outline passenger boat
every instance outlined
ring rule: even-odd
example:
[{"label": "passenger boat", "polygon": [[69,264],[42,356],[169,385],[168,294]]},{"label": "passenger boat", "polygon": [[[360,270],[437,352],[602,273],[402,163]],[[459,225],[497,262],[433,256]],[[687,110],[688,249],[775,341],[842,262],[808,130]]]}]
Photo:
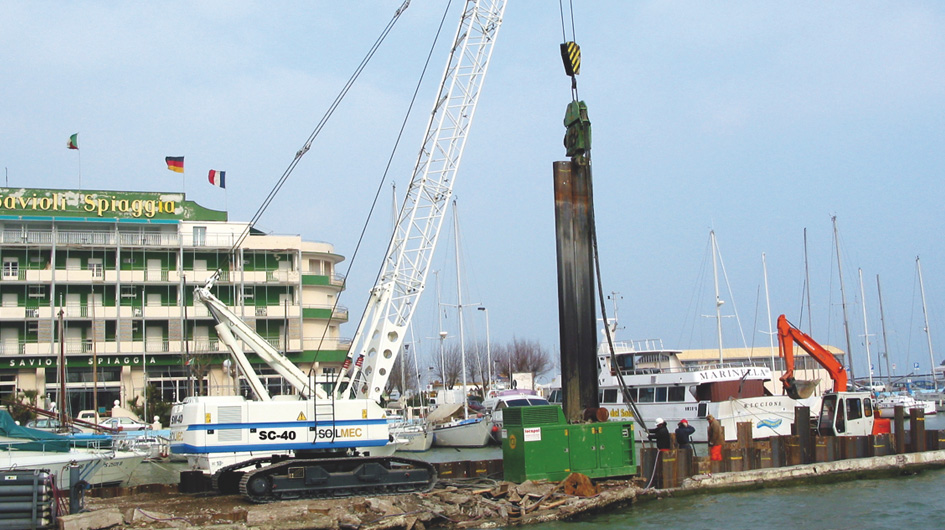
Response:
[{"label": "passenger boat", "polygon": [[[693,365],[685,365],[679,357],[680,351],[663,348],[660,340],[633,343],[616,342],[613,357],[606,342],[600,345],[597,356],[599,376],[600,405],[609,411],[611,421],[624,421],[634,417],[639,433],[655,426],[655,418],[664,418],[672,430],[678,421],[686,419],[696,430],[692,438],[695,442],[707,442],[708,415],[713,415],[723,426],[726,440],[735,440],[738,422],[752,423],[752,437],[759,438],[790,434],[796,406],[808,406],[813,411],[819,411],[821,398],[817,396],[796,400],[784,395],[773,395],[765,389],[764,383],[773,379],[769,367],[742,363],[705,362]],[[622,379],[641,416],[636,418],[624,398],[618,377]],[[551,403],[562,403],[560,381],[551,387],[550,399]]]},{"label": "passenger boat", "polygon": [[877,398],[875,405],[881,418],[895,418],[895,406],[903,406],[906,415],[911,414],[911,410],[915,408],[921,408],[926,416],[936,414],[936,403],[933,401],[919,400],[912,396],[901,394],[891,394]]},{"label": "passenger boat", "polygon": [[517,407],[539,405],[548,405],[549,401],[540,396],[533,390],[525,390],[514,389],[489,392],[490,396],[483,402],[483,406],[490,418],[490,438],[496,443],[502,444],[503,434],[503,409],[510,407]]}]

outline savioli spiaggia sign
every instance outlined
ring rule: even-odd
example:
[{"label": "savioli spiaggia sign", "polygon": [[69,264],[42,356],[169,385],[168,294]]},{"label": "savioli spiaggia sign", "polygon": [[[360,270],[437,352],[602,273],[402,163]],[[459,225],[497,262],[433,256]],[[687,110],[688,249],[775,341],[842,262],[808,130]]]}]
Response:
[{"label": "savioli spiaggia sign", "polygon": [[0,215],[48,215],[77,217],[152,219],[209,220],[225,220],[226,213],[204,208],[191,201],[186,201],[182,193],[96,191],[84,191],[0,188]]}]

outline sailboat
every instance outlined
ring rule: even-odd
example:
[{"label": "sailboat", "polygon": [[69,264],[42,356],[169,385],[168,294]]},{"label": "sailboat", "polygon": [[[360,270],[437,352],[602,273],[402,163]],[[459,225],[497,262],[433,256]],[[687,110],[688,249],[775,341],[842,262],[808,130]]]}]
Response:
[{"label": "sailboat", "polygon": [[[470,415],[468,399],[468,388],[465,349],[465,343],[461,279],[461,267],[458,213],[455,199],[453,205],[454,234],[456,267],[458,321],[460,336],[460,345],[462,364],[463,390],[462,416],[453,420],[434,425],[434,436],[433,445],[443,447],[483,447],[489,443],[490,437],[491,424],[487,416],[480,414]],[[433,421],[436,411],[429,418]]]}]

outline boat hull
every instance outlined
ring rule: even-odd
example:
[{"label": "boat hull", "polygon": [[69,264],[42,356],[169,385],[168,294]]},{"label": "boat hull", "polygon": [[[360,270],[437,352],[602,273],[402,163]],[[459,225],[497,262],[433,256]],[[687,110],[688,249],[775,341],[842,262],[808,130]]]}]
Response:
[{"label": "boat hull", "polygon": [[461,420],[433,428],[434,437],[432,445],[440,447],[484,447],[490,442],[490,436],[491,422],[485,417]]},{"label": "boat hull", "polygon": [[876,404],[876,408],[881,418],[889,418],[891,419],[895,417],[895,406],[903,406],[906,417],[910,415],[913,408],[921,408],[925,416],[932,415],[937,413],[936,402],[912,399],[907,396],[906,399],[898,398],[891,399],[885,398],[878,400]]},{"label": "boat hull", "polygon": [[0,470],[25,469],[46,469],[57,476],[57,485],[61,490],[70,488],[70,463],[75,462],[79,467],[79,480],[95,487],[104,486],[127,486],[134,472],[143,459],[142,455],[129,451],[99,451],[78,449],[68,452],[62,453],[35,451],[0,451]]},{"label": "boat hull", "polygon": [[421,425],[417,425],[391,426],[391,433],[395,438],[401,442],[396,449],[397,452],[423,452],[428,450],[433,446],[434,435],[427,425]]}]

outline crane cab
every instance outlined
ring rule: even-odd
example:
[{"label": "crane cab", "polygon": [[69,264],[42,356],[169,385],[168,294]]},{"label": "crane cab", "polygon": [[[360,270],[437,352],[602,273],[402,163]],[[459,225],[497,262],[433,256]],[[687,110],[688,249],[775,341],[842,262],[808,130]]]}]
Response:
[{"label": "crane cab", "polygon": [[872,398],[869,392],[841,392],[837,393],[830,393],[823,396],[821,411],[817,427],[820,435],[847,436],[864,436],[872,434],[875,414]]}]

